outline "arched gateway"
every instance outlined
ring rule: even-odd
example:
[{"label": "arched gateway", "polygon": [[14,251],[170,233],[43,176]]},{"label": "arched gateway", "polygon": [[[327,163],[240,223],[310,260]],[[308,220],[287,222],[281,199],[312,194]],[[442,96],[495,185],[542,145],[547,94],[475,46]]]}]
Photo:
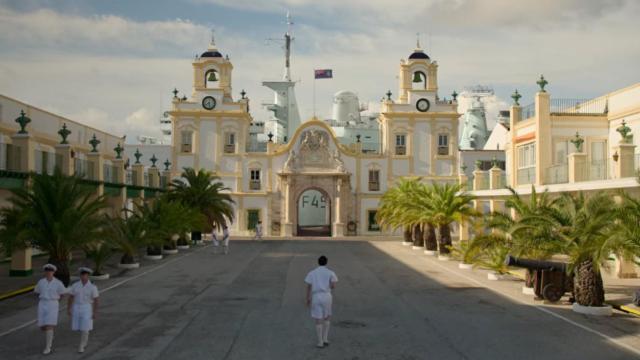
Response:
[{"label": "arched gateway", "polygon": [[331,203],[330,198],[324,190],[317,188],[309,188],[301,193],[297,201],[297,236],[331,236]]},{"label": "arched gateway", "polygon": [[351,174],[346,171],[344,163],[341,157],[341,150],[329,134],[328,130],[313,126],[298,134],[294,140],[294,144],[289,151],[283,167],[283,171],[279,173],[280,190],[282,194],[281,219],[284,226],[283,236],[326,236],[339,237],[344,235],[346,212],[345,205],[351,200],[350,181]]}]

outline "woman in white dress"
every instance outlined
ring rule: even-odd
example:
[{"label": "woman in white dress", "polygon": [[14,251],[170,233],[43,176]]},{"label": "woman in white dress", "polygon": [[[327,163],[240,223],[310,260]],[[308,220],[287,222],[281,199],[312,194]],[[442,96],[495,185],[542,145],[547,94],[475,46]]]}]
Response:
[{"label": "woman in white dress", "polygon": [[43,279],[39,280],[34,289],[39,298],[38,309],[38,319],[37,323],[40,328],[45,334],[46,345],[42,353],[46,355],[51,352],[54,334],[54,330],[58,323],[59,303],[60,298],[68,291],[62,282],[54,277],[54,273],[58,270],[54,264],[45,264],[43,268],[45,276]]},{"label": "woman in white dress", "polygon": [[83,267],[79,268],[80,280],[75,283],[71,286],[69,291],[70,295],[68,302],[67,310],[72,320],[72,331],[80,331],[81,334],[78,352],[83,353],[88,342],[89,333],[93,328],[93,322],[97,310],[99,293],[97,287],[89,280],[89,276],[92,272],[90,268]]}]

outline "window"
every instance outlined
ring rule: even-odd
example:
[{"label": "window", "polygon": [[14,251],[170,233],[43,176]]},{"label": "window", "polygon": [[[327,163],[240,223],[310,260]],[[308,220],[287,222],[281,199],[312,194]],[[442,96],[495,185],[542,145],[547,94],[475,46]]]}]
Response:
[{"label": "window", "polygon": [[368,187],[369,191],[379,191],[380,189],[379,179],[380,171],[378,170],[369,170],[369,178]]},{"label": "window", "polygon": [[406,155],[406,135],[404,134],[398,134],[397,136],[396,134],[396,139],[395,154],[398,155]]},{"label": "window", "polygon": [[226,133],[225,135],[225,139],[224,152],[227,153],[235,153],[235,133]]},{"label": "window", "polygon": [[255,230],[256,226],[256,225],[260,219],[260,210],[258,209],[250,209],[248,210],[247,211],[247,230]]},{"label": "window", "polygon": [[535,182],[535,172],[536,162],[535,147],[535,143],[531,143],[517,147],[517,157],[518,179],[518,184],[530,184]]},{"label": "window", "polygon": [[448,134],[439,134],[438,137],[438,149],[437,151],[438,155],[449,155],[449,147]]},{"label": "window", "polygon": [[260,190],[261,186],[260,175],[260,170],[258,169],[251,169],[250,172],[250,181],[249,186],[250,190]]},{"label": "window", "polygon": [[192,153],[193,148],[192,145],[193,133],[190,131],[182,131],[181,136],[181,151],[184,153]]},{"label": "window", "polygon": [[368,210],[367,223],[367,227],[368,231],[380,231],[380,227],[377,222],[376,219],[377,210]]}]

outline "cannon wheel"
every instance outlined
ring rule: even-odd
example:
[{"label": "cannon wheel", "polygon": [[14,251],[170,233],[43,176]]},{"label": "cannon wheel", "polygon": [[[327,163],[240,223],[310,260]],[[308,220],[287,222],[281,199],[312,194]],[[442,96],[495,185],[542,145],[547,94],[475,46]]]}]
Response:
[{"label": "cannon wheel", "polygon": [[544,299],[551,302],[555,302],[559,301],[564,294],[564,292],[557,286],[553,284],[548,284],[544,286],[542,293]]}]

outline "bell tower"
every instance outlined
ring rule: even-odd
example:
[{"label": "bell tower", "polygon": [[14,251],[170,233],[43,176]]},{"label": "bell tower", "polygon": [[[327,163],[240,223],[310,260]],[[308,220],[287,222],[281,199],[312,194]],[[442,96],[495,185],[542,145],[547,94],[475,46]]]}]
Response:
[{"label": "bell tower", "polygon": [[194,92],[201,92],[210,95],[219,94],[226,99],[231,99],[231,78],[233,67],[228,57],[224,57],[217,48],[215,41],[213,30],[212,31],[211,40],[207,50],[199,56],[197,56],[192,64],[194,73],[193,88]]},{"label": "bell tower", "polygon": [[400,75],[399,80],[400,84],[399,95],[399,103],[411,103],[411,93],[415,94],[419,97],[423,97],[429,95],[435,96],[438,88],[437,81],[437,73],[438,65],[436,61],[432,61],[420,46],[420,42],[418,37],[414,52],[410,55],[406,61],[402,61],[400,67]]}]

